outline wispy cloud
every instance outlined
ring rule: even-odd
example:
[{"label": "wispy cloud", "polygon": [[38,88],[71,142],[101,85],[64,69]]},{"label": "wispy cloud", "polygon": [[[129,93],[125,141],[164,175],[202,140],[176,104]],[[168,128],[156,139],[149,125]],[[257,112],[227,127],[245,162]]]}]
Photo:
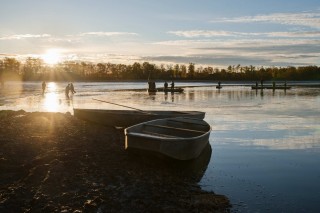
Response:
[{"label": "wispy cloud", "polygon": [[224,64],[249,64],[257,66],[275,66],[302,65],[315,64],[320,57],[319,49],[320,47],[320,40],[316,39],[292,39],[288,38],[278,39],[237,39],[218,39],[178,40],[173,40],[154,43],[160,46],[169,48],[173,45],[176,53],[174,56],[173,52],[169,55],[152,57],[153,60],[173,61],[177,61],[181,63],[187,63],[191,61],[200,64],[214,64],[220,66]]},{"label": "wispy cloud", "polygon": [[[245,65],[264,66],[310,65],[317,64],[320,58],[320,31],[278,32],[244,32],[201,30],[191,30],[187,31],[170,31],[166,33],[178,36],[178,39],[166,40],[155,42],[151,42],[136,40],[132,40],[132,36],[139,35],[135,33],[121,32],[85,32],[80,34],[62,35],[52,35],[46,34],[36,35],[30,34],[16,35],[0,37],[0,40],[9,39],[24,39],[33,38],[28,44],[34,51],[22,52],[24,54],[30,52],[39,54],[49,48],[57,47],[61,47],[65,48],[67,57],[79,60],[101,62],[124,63],[130,63],[136,61],[150,61],[156,63],[187,63],[192,62],[197,64],[210,65],[220,67],[237,64]],[[6,53],[16,53],[10,50],[11,46],[19,42],[15,40],[10,41],[0,41],[8,46],[7,50],[2,46],[2,50]],[[121,37],[116,40],[117,36]]]},{"label": "wispy cloud", "polygon": [[239,17],[233,18],[223,18],[211,20],[211,22],[219,22],[240,23],[262,22],[290,25],[304,26],[307,27],[315,28],[319,29],[320,27],[320,13],[318,12],[303,12],[299,13],[275,13],[266,15],[248,16]]},{"label": "wispy cloud", "polygon": [[199,39],[201,40],[170,40],[151,43],[154,44],[159,45],[176,46],[199,47],[206,47],[213,46],[217,48],[222,47],[227,48],[225,47],[230,47],[234,48],[239,47],[273,47],[278,46],[301,45],[320,45],[320,40],[316,39],[267,39],[269,40],[263,39],[234,39],[230,40],[220,39],[209,39],[203,40]]},{"label": "wispy cloud", "polygon": [[116,36],[127,35],[134,36],[138,35],[137,33],[127,32],[87,32],[79,34],[81,36]]},{"label": "wispy cloud", "polygon": [[16,35],[12,35],[4,36],[0,37],[0,40],[18,40],[22,39],[37,38],[47,38],[52,36],[49,34],[14,34]]},{"label": "wispy cloud", "polygon": [[18,55],[16,54],[10,54],[4,53],[0,53],[0,58],[7,57],[15,57]]},{"label": "wispy cloud", "polygon": [[307,37],[305,38],[314,37],[320,37],[320,31],[308,31],[288,32],[269,32],[265,33],[247,32],[242,32],[222,31],[218,31],[198,30],[192,30],[188,31],[172,31],[166,32],[180,37],[192,38],[201,37],[211,38],[214,37],[253,37],[257,36],[270,37]]},{"label": "wispy cloud", "polygon": [[200,30],[193,30],[189,31],[170,31],[167,33],[182,37],[190,38],[199,37],[205,37],[230,36],[235,36],[240,34],[238,33],[226,31],[218,31]]},{"label": "wispy cloud", "polygon": [[290,37],[295,38],[293,37],[300,38],[304,37],[307,38],[312,38],[319,37],[320,39],[320,31],[299,31],[295,32],[276,32],[264,33],[269,37]]},{"label": "wispy cloud", "polygon": [[66,41],[71,42],[72,39],[78,40],[80,38],[78,37],[91,36],[105,37],[118,36],[135,36],[139,35],[137,33],[127,32],[84,32],[86,33],[82,33],[74,35],[68,35],[57,37],[58,36],[53,36],[49,34],[17,34],[2,36],[0,36],[0,40],[19,40],[23,39],[40,38],[49,38],[51,42],[52,41]]}]

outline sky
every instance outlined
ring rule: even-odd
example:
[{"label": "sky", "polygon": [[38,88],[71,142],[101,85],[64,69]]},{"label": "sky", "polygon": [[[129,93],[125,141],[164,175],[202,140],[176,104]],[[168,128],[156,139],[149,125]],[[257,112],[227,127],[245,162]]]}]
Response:
[{"label": "sky", "polygon": [[231,65],[251,66],[304,66],[313,65],[320,66],[320,0],[314,0],[143,0],[1,0],[0,7],[0,57],[13,57],[22,60],[28,57],[39,57],[52,64],[65,60],[74,60],[130,64],[148,62],[156,64],[186,64],[193,63],[197,66],[210,66],[221,68]]}]

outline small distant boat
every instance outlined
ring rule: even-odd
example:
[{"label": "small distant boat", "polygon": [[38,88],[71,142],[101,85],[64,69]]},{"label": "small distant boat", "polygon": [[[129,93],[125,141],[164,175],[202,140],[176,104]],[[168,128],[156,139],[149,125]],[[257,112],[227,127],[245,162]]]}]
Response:
[{"label": "small distant boat", "polygon": [[160,88],[152,90],[153,89],[148,89],[148,92],[159,92],[174,93],[181,93],[185,90],[183,88],[177,87],[175,88]]},{"label": "small distant boat", "polygon": [[205,121],[201,119],[182,117],[173,118],[159,119],[138,124],[125,129],[125,149],[128,150],[136,150],[135,149],[152,152],[158,154],[177,160],[189,160],[197,158],[201,153],[208,143],[211,130],[211,126]]},{"label": "small distant boat", "polygon": [[197,111],[170,111],[150,110],[146,111],[138,110],[115,110],[93,109],[86,109],[74,108],[74,116],[84,120],[108,126],[122,127],[126,127],[134,125],[140,123],[156,119],[168,118],[179,117],[190,117],[200,119],[204,119],[205,115],[205,112]]},{"label": "small distant boat", "polygon": [[181,93],[185,90],[182,88],[172,88],[174,89],[170,88],[165,88],[167,89],[158,89],[158,91],[168,92],[173,93]]},{"label": "small distant boat", "polygon": [[[150,76],[149,75],[148,82],[148,92],[151,93],[161,92],[170,93],[181,93],[185,90],[183,88],[179,87],[169,87],[165,85],[168,85],[167,82],[166,82],[164,87],[160,88],[156,88],[156,83],[154,81],[150,80]],[[174,84],[173,81],[171,85]]]}]

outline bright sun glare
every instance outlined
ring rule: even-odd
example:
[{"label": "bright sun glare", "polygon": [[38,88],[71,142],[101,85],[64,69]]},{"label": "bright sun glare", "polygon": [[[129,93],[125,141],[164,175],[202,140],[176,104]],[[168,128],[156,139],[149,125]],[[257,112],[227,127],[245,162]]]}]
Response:
[{"label": "bright sun glare", "polygon": [[56,49],[48,49],[46,53],[42,55],[42,60],[43,58],[44,62],[50,65],[52,65],[56,64],[60,61],[61,57],[60,51]]},{"label": "bright sun glare", "polygon": [[50,112],[53,112],[58,110],[59,104],[58,99],[58,95],[55,93],[48,93],[45,98],[44,103],[44,108]]},{"label": "bright sun glare", "polygon": [[52,82],[49,82],[47,85],[47,92],[44,99],[44,107],[46,110],[51,112],[58,111],[59,105],[59,98],[58,94],[57,87],[56,83]]}]

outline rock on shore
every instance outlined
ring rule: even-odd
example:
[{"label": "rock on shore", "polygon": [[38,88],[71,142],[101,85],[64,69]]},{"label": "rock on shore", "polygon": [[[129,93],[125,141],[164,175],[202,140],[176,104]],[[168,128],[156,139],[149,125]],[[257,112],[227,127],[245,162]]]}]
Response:
[{"label": "rock on shore", "polygon": [[45,113],[39,112],[29,113],[22,111],[0,111],[0,212],[227,212],[230,205],[228,200],[225,196],[203,191],[197,184],[197,177],[190,175],[186,175],[178,169],[171,168],[164,162],[138,158],[137,156],[128,154],[124,149],[124,141],[123,130],[91,124],[73,117],[70,113]]}]

